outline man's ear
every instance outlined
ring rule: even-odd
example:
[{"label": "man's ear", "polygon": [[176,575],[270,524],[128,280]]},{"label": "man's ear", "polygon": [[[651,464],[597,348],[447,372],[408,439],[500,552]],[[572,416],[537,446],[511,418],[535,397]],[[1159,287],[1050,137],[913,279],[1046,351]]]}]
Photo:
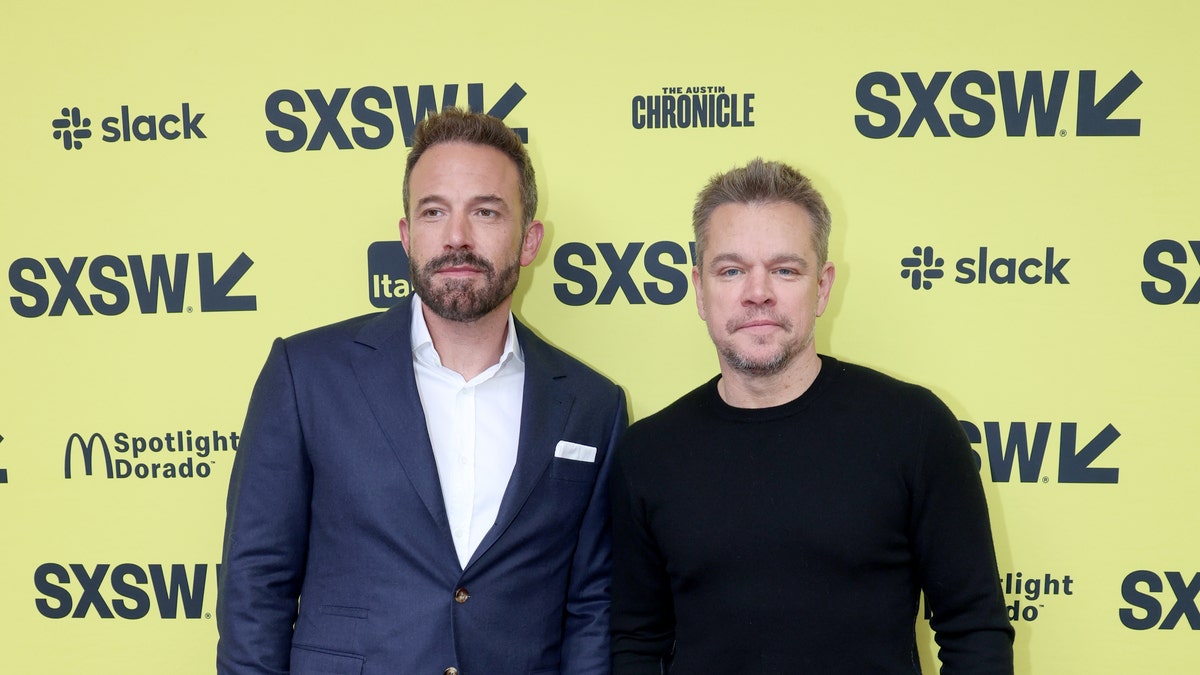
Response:
[{"label": "man's ear", "polygon": [[527,266],[533,262],[540,248],[544,235],[544,226],[542,222],[537,220],[533,220],[526,229],[524,233],[521,247],[520,260],[521,266]]}]

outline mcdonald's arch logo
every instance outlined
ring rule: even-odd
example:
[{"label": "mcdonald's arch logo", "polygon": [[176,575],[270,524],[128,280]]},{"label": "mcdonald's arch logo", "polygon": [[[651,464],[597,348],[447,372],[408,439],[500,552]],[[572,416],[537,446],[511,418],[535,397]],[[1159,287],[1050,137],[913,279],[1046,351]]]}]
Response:
[{"label": "mcdonald's arch logo", "polygon": [[78,445],[83,463],[84,475],[93,476],[93,464],[94,450],[97,446],[102,450],[107,478],[114,478],[113,462],[107,442],[99,432],[92,434],[86,441],[80,433],[73,433],[69,438],[66,445],[64,463],[64,476],[67,480],[72,478],[72,457],[74,448]]}]

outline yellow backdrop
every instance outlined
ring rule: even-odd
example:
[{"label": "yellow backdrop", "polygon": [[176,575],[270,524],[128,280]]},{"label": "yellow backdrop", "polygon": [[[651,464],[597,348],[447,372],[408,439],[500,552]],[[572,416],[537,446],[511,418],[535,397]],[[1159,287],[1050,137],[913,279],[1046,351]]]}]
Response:
[{"label": "yellow backdrop", "polygon": [[758,156],[791,162],[813,176],[835,212],[831,256],[839,270],[830,310],[818,325],[820,350],[930,386],[950,404],[974,439],[992,512],[1001,573],[1016,628],[1018,673],[1192,673],[1200,670],[1200,550],[1190,495],[1200,471],[1197,338],[1200,321],[1200,233],[1193,205],[1198,168],[1196,4],[1183,2],[837,3],[437,3],[211,2],[167,6],[149,2],[23,4],[8,8],[0,25],[0,76],[6,111],[0,137],[0,261],[7,270],[0,313],[3,408],[0,412],[0,669],[6,672],[203,673],[214,667],[216,586],[226,486],[249,391],[272,338],[372,310],[407,292],[396,247],[406,130],[428,110],[453,101],[498,114],[525,133],[540,179],[547,240],[520,284],[517,314],[544,335],[624,385],[639,419],[713,375],[717,364],[688,288],[690,203],[707,177]]}]

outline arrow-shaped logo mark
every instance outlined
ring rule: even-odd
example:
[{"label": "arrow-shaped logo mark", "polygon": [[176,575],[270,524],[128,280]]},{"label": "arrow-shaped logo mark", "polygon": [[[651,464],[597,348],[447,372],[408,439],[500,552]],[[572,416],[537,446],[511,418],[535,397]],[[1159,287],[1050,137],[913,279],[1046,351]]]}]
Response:
[{"label": "arrow-shaped logo mark", "polygon": [[1110,117],[1129,97],[1142,84],[1142,80],[1131,70],[1107,93],[1096,102],[1096,70],[1080,71],[1076,136],[1140,136],[1141,119],[1110,119]]},{"label": "arrow-shaped logo mark", "polygon": [[1101,483],[1118,484],[1119,468],[1094,467],[1090,466],[1122,434],[1110,423],[1076,453],[1077,428],[1075,423],[1063,424],[1059,463],[1059,482],[1064,483]]},{"label": "arrow-shaped logo mark", "polygon": [[214,281],[214,266],[211,252],[198,254],[200,269],[200,296],[201,312],[221,311],[255,311],[257,304],[255,295],[229,295],[233,289],[254,263],[243,251],[222,275]]}]

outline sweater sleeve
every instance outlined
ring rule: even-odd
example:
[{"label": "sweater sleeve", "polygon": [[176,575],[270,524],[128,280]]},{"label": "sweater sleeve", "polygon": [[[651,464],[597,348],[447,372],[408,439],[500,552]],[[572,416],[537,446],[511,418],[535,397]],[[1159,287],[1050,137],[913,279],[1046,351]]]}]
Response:
[{"label": "sweater sleeve", "polygon": [[913,484],[912,533],[920,584],[932,614],[931,625],[938,645],[943,675],[982,674],[1013,674],[1013,629],[1008,620],[999,578],[987,506],[979,474],[966,436],[954,415],[934,394],[924,391],[930,401],[925,414],[925,442],[919,456]]},{"label": "sweater sleeve", "polygon": [[675,626],[673,605],[669,579],[664,561],[647,522],[645,498],[639,495],[633,478],[634,466],[640,464],[629,441],[619,447],[612,470],[610,486],[613,521],[613,559],[611,640],[613,675],[660,675],[665,672],[674,644]]}]

